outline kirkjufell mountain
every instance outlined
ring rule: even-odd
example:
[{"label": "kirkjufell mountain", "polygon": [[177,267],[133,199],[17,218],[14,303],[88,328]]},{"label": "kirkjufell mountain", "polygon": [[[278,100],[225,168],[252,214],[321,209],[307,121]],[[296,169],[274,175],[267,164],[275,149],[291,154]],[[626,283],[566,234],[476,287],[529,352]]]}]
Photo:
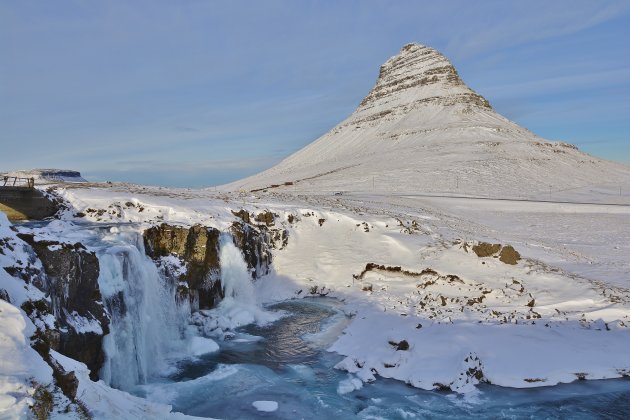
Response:
[{"label": "kirkjufell mountain", "polygon": [[458,192],[465,194],[495,196],[533,196],[547,192],[581,188],[600,183],[630,182],[630,167],[590,156],[569,143],[547,141],[497,113],[486,99],[465,84],[454,67],[445,56],[433,48],[411,43],[403,47],[399,54],[386,61],[381,67],[376,84],[350,116],[321,137],[268,170],[224,187],[233,190],[288,189],[300,191],[364,191],[414,193]]}]

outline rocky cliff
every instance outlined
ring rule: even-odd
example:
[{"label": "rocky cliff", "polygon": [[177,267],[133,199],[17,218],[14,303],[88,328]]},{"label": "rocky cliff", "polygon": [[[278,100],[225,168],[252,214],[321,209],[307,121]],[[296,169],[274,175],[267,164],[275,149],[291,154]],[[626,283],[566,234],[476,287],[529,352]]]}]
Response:
[{"label": "rocky cliff", "polygon": [[92,379],[97,379],[99,370],[104,361],[104,352],[102,346],[103,336],[109,332],[109,316],[102,301],[98,283],[99,271],[99,262],[97,256],[79,243],[72,244],[46,240],[38,240],[33,235],[19,234],[20,238],[29,244],[42,264],[45,275],[38,287],[50,297],[50,309],[46,301],[28,302],[22,308],[30,315],[36,315],[36,312],[46,312],[49,308],[55,318],[58,329],[43,331],[48,345],[63,354],[86,364],[90,370]]}]

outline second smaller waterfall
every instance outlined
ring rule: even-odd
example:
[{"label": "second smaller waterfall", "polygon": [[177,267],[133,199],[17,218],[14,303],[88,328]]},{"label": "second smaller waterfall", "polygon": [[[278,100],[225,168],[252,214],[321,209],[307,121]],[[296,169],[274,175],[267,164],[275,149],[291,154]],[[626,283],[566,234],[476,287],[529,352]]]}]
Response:
[{"label": "second smaller waterfall", "polygon": [[237,302],[240,304],[250,306],[256,306],[256,301],[254,293],[254,287],[252,282],[252,278],[241,252],[234,244],[231,236],[227,234],[223,234],[220,239],[220,249],[221,281],[225,297],[223,302]]},{"label": "second smaller waterfall", "polygon": [[256,300],[255,289],[250,272],[240,250],[233,242],[232,236],[228,234],[223,234],[220,239],[220,249],[221,281],[225,297],[214,311],[218,317],[218,326],[222,329],[232,329],[244,325],[254,323],[266,323],[279,319],[279,314],[264,310]]}]

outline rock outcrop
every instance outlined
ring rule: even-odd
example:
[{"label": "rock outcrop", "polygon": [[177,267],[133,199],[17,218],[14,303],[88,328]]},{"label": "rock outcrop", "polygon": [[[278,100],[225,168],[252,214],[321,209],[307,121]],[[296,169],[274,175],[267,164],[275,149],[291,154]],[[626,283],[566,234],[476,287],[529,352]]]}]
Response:
[{"label": "rock outcrop", "polygon": [[480,258],[488,257],[492,256],[498,258],[503,263],[511,265],[516,265],[521,258],[520,254],[510,245],[493,244],[484,242],[481,242],[472,246],[472,251]]},{"label": "rock outcrop", "polygon": [[[180,296],[188,295],[193,309],[206,309],[214,307],[224,297],[221,283],[220,248],[220,231],[214,228],[197,225],[190,227],[175,226],[164,223],[148,229],[143,233],[146,254],[155,260],[172,255],[179,258],[184,268],[181,273],[171,270],[170,275],[176,277],[174,280],[184,282],[187,287],[180,290]],[[235,221],[230,230],[234,243],[241,251],[254,279],[262,276],[268,273],[271,262],[271,236],[265,229],[260,229],[244,221],[249,219],[249,214],[243,210],[237,214],[243,221]]]},{"label": "rock outcrop", "polygon": [[[440,53],[435,49],[417,44],[407,44],[401,50],[400,54],[393,57],[381,66],[376,84],[359,105],[358,112],[389,103],[393,101],[400,102],[405,95],[409,99],[397,105],[409,108],[415,105],[428,105],[432,103],[444,105],[464,104],[468,106],[476,106],[487,109],[492,109],[487,100],[473,91],[464,84],[453,65]],[[397,110],[388,105],[387,112],[373,115],[371,121],[395,112],[408,111],[408,109]],[[428,95],[432,87],[438,87],[432,95]],[[412,90],[415,94],[409,95]]]},{"label": "rock outcrop", "polygon": [[187,290],[180,289],[180,296],[188,295],[194,309],[205,309],[214,307],[223,296],[220,280],[219,245],[220,233],[217,229],[200,225],[195,225],[189,228],[164,223],[148,229],[143,232],[145,250],[148,256],[156,260],[171,255],[179,257],[186,268],[175,280],[186,283]]},{"label": "rock outcrop", "polygon": [[[46,342],[54,349],[67,356],[86,364],[90,370],[92,379],[96,379],[105,357],[102,346],[103,336],[109,332],[109,316],[102,301],[98,282],[99,272],[99,261],[94,252],[90,252],[80,243],[70,244],[44,240],[39,241],[32,235],[20,234],[19,237],[29,244],[42,263],[46,277],[42,290],[50,296],[52,312],[59,327],[58,331],[48,331],[44,332]],[[27,313],[47,309],[38,307],[48,303],[42,302],[26,302],[23,307]]]},{"label": "rock outcrop", "polygon": [[253,278],[258,278],[269,273],[272,257],[270,250],[272,246],[272,238],[270,233],[264,228],[258,229],[251,225],[243,222],[234,222],[230,230],[232,234],[235,245],[240,248]]}]

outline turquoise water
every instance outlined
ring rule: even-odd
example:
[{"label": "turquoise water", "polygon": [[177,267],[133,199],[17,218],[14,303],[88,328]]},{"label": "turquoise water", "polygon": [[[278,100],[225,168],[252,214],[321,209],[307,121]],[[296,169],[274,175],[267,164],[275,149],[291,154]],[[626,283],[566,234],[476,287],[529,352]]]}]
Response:
[{"label": "turquoise water", "polygon": [[[416,389],[397,381],[380,378],[375,382],[353,392],[341,395],[337,391],[340,382],[347,379],[350,375],[332,368],[342,357],[324,350],[333,338],[325,334],[347,321],[338,309],[339,303],[331,299],[305,299],[298,301],[283,302],[270,308],[287,312],[288,316],[267,327],[250,326],[240,329],[232,341],[221,342],[221,352],[197,359],[180,362],[177,371],[162,382],[143,386],[138,393],[149,398],[169,401],[177,411],[192,415],[234,419],[266,418],[289,419],[387,419],[442,418],[453,419],[470,417],[494,419],[499,418],[602,418],[621,419],[630,418],[630,380],[583,381],[559,386],[520,390],[486,385],[479,387],[480,393],[473,397],[464,397],[448,392],[426,391]],[[258,412],[251,404],[257,400],[277,401],[279,410],[271,413]]]}]

